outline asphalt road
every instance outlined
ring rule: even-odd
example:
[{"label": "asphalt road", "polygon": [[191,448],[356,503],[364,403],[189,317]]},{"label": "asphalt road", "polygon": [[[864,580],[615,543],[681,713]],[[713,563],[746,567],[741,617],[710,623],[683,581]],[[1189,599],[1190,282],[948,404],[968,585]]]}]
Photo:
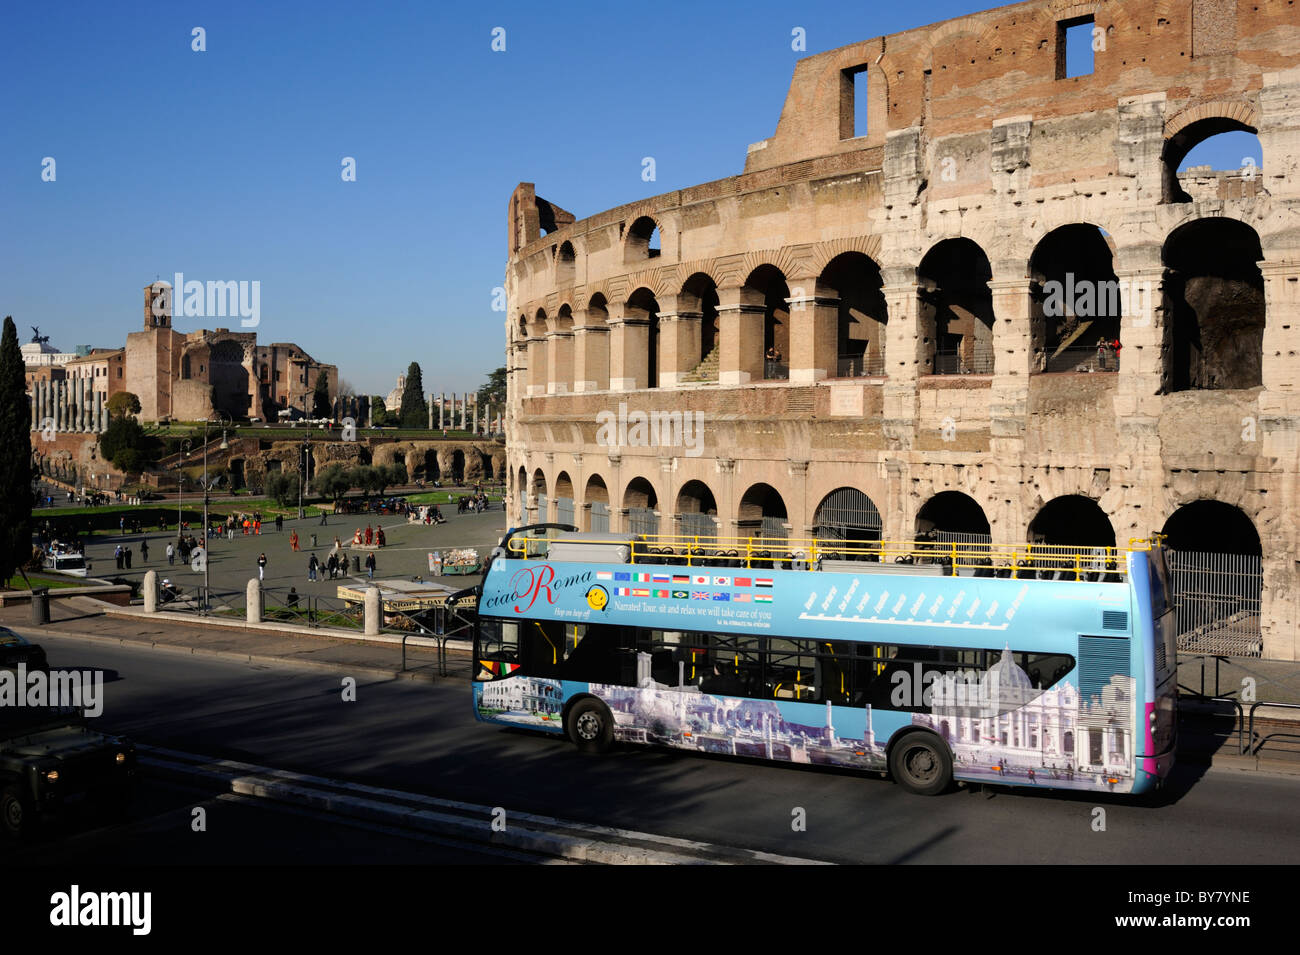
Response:
[{"label": "asphalt road", "polygon": [[[1017,790],[958,791],[935,799],[912,796],[889,782],[844,772],[628,747],[604,756],[582,756],[561,740],[475,722],[466,685],[450,681],[434,685],[358,678],[356,702],[343,702],[340,673],[245,665],[43,636],[52,667],[99,667],[106,671],[104,728],[156,745],[507,808],[791,855],[845,862],[934,863],[1290,863],[1300,855],[1300,821],[1292,810],[1300,793],[1300,779],[1183,767],[1158,805],[1140,805],[1119,797]],[[189,854],[168,855],[180,843],[147,827],[121,849],[124,861],[192,861]],[[250,832],[248,861],[268,861]],[[797,808],[806,818],[805,832],[791,825]],[[1096,808],[1105,809],[1105,830],[1095,829]]]}]

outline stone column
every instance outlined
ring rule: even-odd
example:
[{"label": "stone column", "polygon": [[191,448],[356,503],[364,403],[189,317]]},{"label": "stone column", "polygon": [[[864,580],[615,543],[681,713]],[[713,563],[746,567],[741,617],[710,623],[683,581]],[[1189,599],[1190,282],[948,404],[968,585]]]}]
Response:
[{"label": "stone column", "polygon": [[546,339],[540,336],[530,337],[527,341],[528,397],[541,396],[546,394],[549,374],[548,369],[548,351]]},{"label": "stone column", "polygon": [[[915,266],[882,268],[883,285],[882,292],[886,300],[888,319],[886,327],[885,372],[888,377],[883,394],[883,433],[890,447],[897,450],[910,448],[914,441],[918,409],[918,377],[932,368],[932,364],[926,364],[926,351],[919,325],[920,301]],[[886,504],[881,513],[898,513],[897,509]]]},{"label": "stone column", "polygon": [[379,589],[373,585],[366,589],[364,596],[364,635],[371,636],[378,635],[382,628],[382,606]]},{"label": "stone column", "polygon": [[745,287],[718,288],[719,303],[718,308],[720,346],[719,381],[722,385],[742,385],[752,381],[762,381],[764,369],[764,329],[765,307],[763,294]]},{"label": "stone column", "polygon": [[838,377],[838,342],[839,300],[833,289],[814,285],[813,294],[793,295],[786,300],[790,307],[790,352],[788,356],[790,381],[794,383],[808,384],[830,377]]},{"label": "stone column", "polygon": [[78,377],[77,386],[75,421],[75,430],[83,433],[86,429],[86,409],[87,389],[88,379]]},{"label": "stone column", "polygon": [[429,404],[428,405],[428,429],[433,430],[433,408],[434,394],[430,393],[428,397]]},{"label": "stone column", "polygon": [[159,580],[157,572],[149,569],[145,574],[142,587],[145,613],[153,613],[157,611],[159,592]]},{"label": "stone column", "polygon": [[439,393],[437,406],[438,410],[438,428],[441,429],[445,428],[445,393]]},{"label": "stone column", "polygon": [[109,414],[105,401],[101,408],[100,431],[102,432],[107,431]]},{"label": "stone column", "polygon": [[700,361],[702,312],[698,311],[698,299],[684,295],[667,295],[659,297],[659,350],[660,354],[659,387],[675,387],[685,374],[693,370]]},{"label": "stone column", "polygon": [[57,382],[58,387],[56,403],[56,429],[61,432],[66,430],[67,414],[67,392],[66,387],[67,381]]},{"label": "stone column", "polygon": [[547,390],[547,394],[566,394],[572,389],[570,384],[573,380],[574,346],[575,338],[573,329],[551,332],[547,334],[549,354],[551,358],[551,366]]},{"label": "stone column", "polygon": [[246,590],[246,622],[251,623],[260,623],[262,619],[262,590],[260,581],[255,578],[249,580]]},{"label": "stone column", "polygon": [[611,330],[610,351],[610,389],[616,391],[636,390],[648,387],[648,374],[649,316],[645,311],[629,307],[624,303],[610,305],[608,311]]},{"label": "stone column", "polygon": [[104,413],[105,400],[104,399],[104,392],[95,392],[95,398],[93,410],[93,429],[98,433],[102,433],[101,423]]},{"label": "stone column", "polygon": [[467,430],[468,393],[462,393],[461,407],[460,412],[460,426],[459,430],[463,431]]},{"label": "stone column", "polygon": [[605,390],[609,388],[610,330],[608,325],[603,323],[587,325],[589,313],[585,310],[574,311],[573,376],[573,390],[579,393]]}]

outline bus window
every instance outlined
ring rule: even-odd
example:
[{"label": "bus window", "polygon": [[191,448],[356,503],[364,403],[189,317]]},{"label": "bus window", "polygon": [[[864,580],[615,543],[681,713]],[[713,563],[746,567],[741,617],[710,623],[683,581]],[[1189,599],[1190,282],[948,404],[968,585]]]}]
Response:
[{"label": "bus window", "polygon": [[1029,677],[1033,687],[1040,690],[1049,689],[1072,671],[1075,666],[1075,660],[1072,656],[1064,654],[1024,653],[1014,653],[1015,661]]},{"label": "bus window", "polygon": [[559,677],[565,646],[565,625],[557,621],[526,620],[522,622],[523,631],[520,642],[520,662],[523,673],[532,676]]},{"label": "bus window", "polygon": [[769,638],[764,679],[768,695],[774,699],[820,702],[823,698],[817,683],[818,663],[816,653],[816,645],[813,641],[776,638]]},{"label": "bus window", "polygon": [[719,695],[752,698],[764,698],[769,695],[765,689],[763,675],[763,657],[758,637],[716,634],[692,634],[694,639],[708,648],[706,653],[697,657],[698,682],[702,692]]},{"label": "bus window", "polygon": [[853,644],[835,643],[821,641],[817,645],[817,670],[816,685],[819,689],[819,700],[830,700],[836,705],[847,705],[851,704],[853,659]]},{"label": "bus window", "polygon": [[574,631],[576,638],[572,650],[567,654],[563,668],[563,678],[580,682],[624,686],[634,685],[636,650],[632,640],[632,631],[604,624],[568,624],[565,629]]},{"label": "bus window", "polygon": [[510,676],[519,669],[519,624],[515,621],[506,621],[490,618],[480,617],[475,637],[476,681],[489,681]]}]

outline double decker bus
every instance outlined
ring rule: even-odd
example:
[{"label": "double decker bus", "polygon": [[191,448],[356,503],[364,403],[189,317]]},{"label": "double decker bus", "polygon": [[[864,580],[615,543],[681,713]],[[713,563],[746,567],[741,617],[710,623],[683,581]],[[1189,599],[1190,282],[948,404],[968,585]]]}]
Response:
[{"label": "double decker bus", "polygon": [[1176,646],[1168,576],[1160,541],[1132,541],[1127,549],[871,542],[838,542],[594,534],[551,524],[512,529],[492,554],[480,589],[474,647],[473,702],[478,720],[567,735],[582,751],[601,752],[617,741],[885,773],[913,792],[929,795],[947,791],[955,781],[1138,793],[1157,788],[1172,768],[1176,738]]}]

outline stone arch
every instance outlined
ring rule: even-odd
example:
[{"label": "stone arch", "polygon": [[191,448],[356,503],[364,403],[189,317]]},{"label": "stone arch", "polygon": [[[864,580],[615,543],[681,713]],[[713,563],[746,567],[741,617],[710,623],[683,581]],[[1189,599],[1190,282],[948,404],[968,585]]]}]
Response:
[{"label": "stone arch", "polygon": [[579,526],[588,531],[597,532],[610,532],[610,500],[608,487],[603,477],[597,473],[589,475],[583,493],[583,510],[585,514],[584,520]]},{"label": "stone arch", "polygon": [[631,477],[626,483],[621,497],[621,506],[624,513],[625,528],[628,532],[652,535],[659,533],[659,518],[658,514],[659,500],[658,491],[652,481],[639,475]]},{"label": "stone arch", "polygon": [[[1195,147],[1210,138],[1228,132],[1246,132],[1258,136],[1259,117],[1253,106],[1245,100],[1229,100],[1203,103],[1188,107],[1166,121],[1164,132],[1165,140],[1161,155],[1162,173],[1162,203],[1189,203],[1193,198],[1183,189],[1178,177],[1178,167]],[[1263,157],[1266,164],[1269,157]]]},{"label": "stone arch", "polygon": [[1074,494],[1056,497],[1043,504],[1029,523],[1027,530],[1027,542],[1040,544],[1097,547],[1116,547],[1116,536],[1112,522],[1098,502],[1086,496]]},{"label": "stone arch", "polygon": [[1031,370],[1035,372],[1098,371],[1118,371],[1119,351],[1100,343],[1120,341],[1123,305],[1114,264],[1114,242],[1097,226],[1090,223],[1072,223],[1052,229],[1036,244],[1028,262],[1031,282]]},{"label": "stone arch", "polygon": [[700,316],[699,346],[696,353],[683,363],[692,370],[708,357],[719,344],[719,300],[717,282],[706,272],[698,271],[693,273],[683,282],[678,299],[679,311],[697,312]]},{"label": "stone arch", "polygon": [[954,540],[960,543],[979,543],[991,540],[991,526],[983,507],[971,496],[961,491],[953,490],[942,490],[932,495],[918,511],[915,521],[915,532],[918,540]]},{"label": "stone arch", "polygon": [[737,505],[736,522],[739,537],[761,537],[765,539],[788,539],[789,535],[787,506],[780,492],[769,484],[760,482],[752,485],[742,494]]},{"label": "stone arch", "polygon": [[[762,378],[778,378],[789,377],[783,371],[788,365],[790,350],[790,291],[785,271],[773,264],[765,263],[755,267],[746,277],[743,290],[754,303],[748,308],[755,309],[761,304],[761,325],[753,330],[753,334],[743,334],[737,350],[742,352],[740,359],[740,370],[762,369]],[[781,356],[771,361],[765,359],[769,353]],[[757,319],[759,313],[755,310],[750,313]],[[745,318],[746,325],[751,320]]]},{"label": "stone arch", "polygon": [[825,549],[847,548],[840,556],[861,557],[855,551],[872,542],[881,541],[883,534],[883,521],[880,511],[869,495],[855,487],[842,486],[825,493],[814,511],[812,533]]},{"label": "stone arch", "polygon": [[856,377],[885,374],[885,348],[888,306],[882,290],[884,282],[879,264],[861,251],[844,251],[825,264],[817,278],[817,308],[824,307],[820,301],[824,296],[835,299],[836,319],[833,341],[819,342],[819,334],[830,334],[830,329],[822,329],[819,323],[814,326],[814,354],[820,354],[830,367],[826,369],[830,377]]},{"label": "stone arch", "polygon": [[677,493],[674,510],[676,525],[676,533],[683,536],[697,536],[707,538],[716,538],[718,531],[718,507],[715,495],[705,482],[698,480],[691,480],[684,483]]},{"label": "stone arch", "polygon": [[[663,230],[655,216],[644,214],[635,218],[625,230],[622,238],[623,250],[623,261],[625,265],[634,265],[646,260],[660,257],[662,252]],[[655,232],[659,233],[660,245],[657,249],[651,245]]]},{"label": "stone arch", "polygon": [[[624,378],[634,380],[636,388],[659,388],[660,359],[659,310],[658,300],[652,289],[640,286],[628,297],[625,309],[625,318],[645,320],[644,349],[639,349],[625,342],[624,351]],[[625,333],[629,336],[636,333],[625,329]]]},{"label": "stone arch", "polygon": [[1258,387],[1262,382],[1263,336],[1267,316],[1263,277],[1258,264],[1264,257],[1258,231],[1239,220],[1226,217],[1198,217],[1187,221],[1170,232],[1161,250],[1164,266],[1164,366],[1162,370],[1163,391],[1238,389]]},{"label": "stone arch", "polygon": [[969,238],[960,237],[941,240],[926,253],[917,269],[920,304],[918,319],[922,342],[921,374],[992,374],[994,370],[994,316],[992,293],[988,285],[992,277],[991,265],[983,248]]}]

